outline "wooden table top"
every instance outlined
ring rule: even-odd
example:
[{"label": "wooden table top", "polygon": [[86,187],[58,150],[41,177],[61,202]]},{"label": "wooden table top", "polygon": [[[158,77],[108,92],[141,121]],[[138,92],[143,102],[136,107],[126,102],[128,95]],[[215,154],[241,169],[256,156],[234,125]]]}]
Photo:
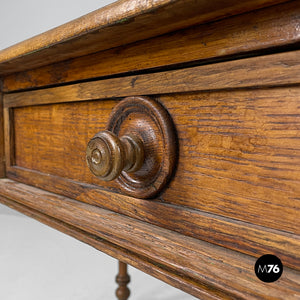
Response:
[{"label": "wooden table top", "polygon": [[149,38],[193,25],[204,23],[242,13],[256,9],[280,3],[287,0],[246,0],[242,1],[230,0],[226,1],[218,0],[158,0],[152,1],[142,0],[121,0],[104,7],[58,27],[0,51],[0,76],[15,72],[27,70],[60,61],[89,54]]}]

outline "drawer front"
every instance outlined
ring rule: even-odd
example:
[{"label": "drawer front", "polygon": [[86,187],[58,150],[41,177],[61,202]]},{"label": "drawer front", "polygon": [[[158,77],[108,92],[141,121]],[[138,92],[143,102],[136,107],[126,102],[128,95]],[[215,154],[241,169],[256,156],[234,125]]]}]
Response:
[{"label": "drawer front", "polygon": [[[300,117],[298,109],[300,96],[300,88],[276,88],[274,89],[200,93],[163,96],[156,97],[169,111],[176,125],[180,148],[177,172],[169,187],[158,197],[163,202],[190,207],[240,220],[294,233],[298,233],[299,229],[294,211],[300,192],[299,176],[300,170],[300,145],[299,141]],[[88,142],[97,132],[105,129],[110,113],[119,100],[100,100],[83,102],[23,107],[14,109],[15,147],[15,162],[16,166],[75,181],[100,186],[105,189],[120,192],[118,185],[114,182],[101,181],[91,173],[86,164],[85,153]]]},{"label": "drawer front", "polygon": [[[277,254],[288,267],[299,269],[299,256],[300,138],[300,88],[292,84],[299,82],[299,55],[295,53],[280,54],[176,71],[100,81],[6,95],[4,99],[6,134],[7,177],[84,202],[126,215],[136,219],[192,237],[255,256],[270,253]],[[124,195],[115,181],[105,182],[93,176],[86,164],[85,155],[87,144],[96,133],[105,129],[112,110],[125,96],[145,95],[160,102],[168,111],[175,125],[179,146],[179,151],[176,171],[168,186],[155,199],[140,199]]]}]

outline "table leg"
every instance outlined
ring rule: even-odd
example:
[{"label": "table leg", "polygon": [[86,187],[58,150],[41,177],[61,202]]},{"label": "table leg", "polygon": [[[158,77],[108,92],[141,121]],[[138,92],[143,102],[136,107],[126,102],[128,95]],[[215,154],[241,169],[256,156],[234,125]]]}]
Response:
[{"label": "table leg", "polygon": [[120,261],[119,262],[119,272],[117,276],[116,277],[116,282],[117,282],[119,286],[116,291],[116,295],[118,299],[119,300],[127,300],[130,294],[130,291],[127,285],[130,281],[130,277],[127,272],[127,264]]}]

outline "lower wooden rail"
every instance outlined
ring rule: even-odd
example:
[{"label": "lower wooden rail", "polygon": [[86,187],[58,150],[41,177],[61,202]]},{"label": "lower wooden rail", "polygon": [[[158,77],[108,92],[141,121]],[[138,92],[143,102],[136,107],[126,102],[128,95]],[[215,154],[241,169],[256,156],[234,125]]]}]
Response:
[{"label": "lower wooden rail", "polygon": [[125,216],[36,188],[7,179],[0,179],[0,202],[5,204],[78,239],[114,257],[164,281],[193,295],[202,299],[214,299],[218,298],[225,299],[271,299],[297,299],[300,295],[299,285],[300,279],[300,272],[286,267],[281,278],[274,284],[267,284],[258,280],[253,270],[256,258],[189,237]]}]

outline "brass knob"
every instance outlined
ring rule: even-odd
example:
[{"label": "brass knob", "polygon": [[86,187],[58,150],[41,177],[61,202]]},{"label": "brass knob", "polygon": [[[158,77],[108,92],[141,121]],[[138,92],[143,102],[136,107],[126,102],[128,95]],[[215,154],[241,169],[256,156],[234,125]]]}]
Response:
[{"label": "brass knob", "polygon": [[89,141],[86,152],[86,159],[88,166],[94,175],[105,181],[110,181],[116,179],[120,175],[122,171],[130,172],[134,172],[139,170],[143,164],[144,160],[144,147],[141,139],[134,135],[128,134],[120,138],[113,133],[107,130],[98,133]]}]

